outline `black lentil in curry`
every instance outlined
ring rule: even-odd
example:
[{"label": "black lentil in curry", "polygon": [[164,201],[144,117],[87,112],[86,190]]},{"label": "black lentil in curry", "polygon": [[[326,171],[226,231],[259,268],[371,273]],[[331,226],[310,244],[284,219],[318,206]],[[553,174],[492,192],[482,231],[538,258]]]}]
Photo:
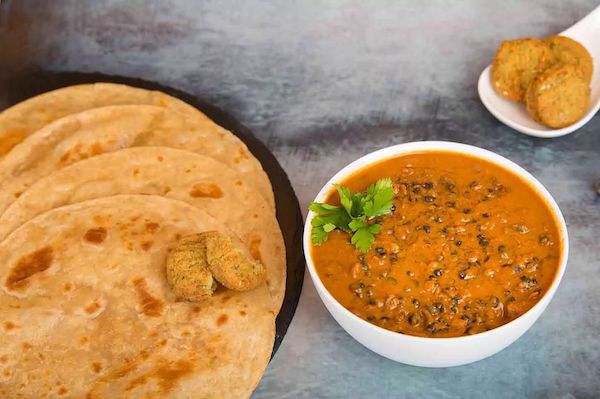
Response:
[{"label": "black lentil in curry", "polygon": [[[349,234],[334,230],[325,243],[312,247],[312,256],[318,272],[327,289],[347,308],[358,316],[386,329],[412,335],[430,337],[452,337],[478,333],[503,325],[528,311],[545,293],[553,281],[560,259],[561,238],[552,211],[535,190],[517,176],[499,166],[477,158],[450,152],[424,152],[388,159],[359,171],[340,183],[358,192],[380,178],[391,177],[394,183],[394,212],[382,219],[382,229],[370,251],[362,255],[349,241]],[[332,192],[326,202],[338,205],[337,193]]]}]

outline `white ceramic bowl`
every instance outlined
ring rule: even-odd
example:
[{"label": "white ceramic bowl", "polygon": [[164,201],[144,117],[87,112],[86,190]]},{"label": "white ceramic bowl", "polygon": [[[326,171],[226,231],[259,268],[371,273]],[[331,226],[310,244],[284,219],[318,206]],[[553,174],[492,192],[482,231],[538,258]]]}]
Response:
[{"label": "white ceramic bowl", "polygon": [[403,154],[425,151],[449,151],[467,154],[495,163],[511,171],[525,180],[545,199],[555,215],[561,237],[561,259],[557,274],[548,290],[539,301],[527,312],[513,321],[494,329],[478,334],[453,338],[429,338],[406,335],[387,330],[365,321],[344,308],[329,292],[325,287],[317,273],[311,257],[310,228],[314,213],[310,211],[306,220],[303,240],[306,260],[311,277],[319,295],[328,310],[334,318],[352,337],[371,350],[390,359],[407,364],[425,367],[449,367],[463,365],[483,359],[500,351],[512,343],[528,330],[544,311],[556,291],[566,268],[569,246],[566,225],[561,212],[553,198],[541,183],[525,170],[509,160],[492,152],[476,147],[457,143],[428,141],[402,144],[386,148],[369,154],[349,164],[329,180],[318,194],[315,201],[323,202],[335,183],[341,181],[355,171],[380,160]]}]

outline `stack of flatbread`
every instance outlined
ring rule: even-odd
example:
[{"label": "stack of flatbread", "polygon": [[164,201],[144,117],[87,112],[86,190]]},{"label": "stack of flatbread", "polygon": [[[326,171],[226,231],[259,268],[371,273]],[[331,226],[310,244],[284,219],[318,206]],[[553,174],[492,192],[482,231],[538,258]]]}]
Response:
[{"label": "stack of flatbread", "polygon": [[[286,275],[285,248],[276,217],[271,183],[259,163],[239,139],[184,102],[163,93],[114,84],[100,83],[64,88],[29,99],[0,113],[0,398],[242,398],[249,397],[264,372],[274,344],[275,318],[283,301]],[[214,230],[237,237],[267,270],[266,282],[251,291],[239,292],[219,287],[213,297],[197,303],[178,300],[167,282],[165,271],[166,256],[182,236]]]}]

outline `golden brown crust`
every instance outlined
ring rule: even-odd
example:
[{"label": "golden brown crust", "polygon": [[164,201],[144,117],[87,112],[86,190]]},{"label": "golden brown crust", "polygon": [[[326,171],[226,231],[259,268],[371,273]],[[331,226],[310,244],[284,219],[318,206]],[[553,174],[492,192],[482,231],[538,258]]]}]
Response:
[{"label": "golden brown crust", "polygon": [[197,240],[197,235],[184,237],[172,251],[167,258],[166,267],[167,281],[179,299],[195,302],[200,301],[208,297],[212,296],[216,288],[216,283],[206,261],[206,256],[204,247]]},{"label": "golden brown crust", "polygon": [[525,101],[524,97],[527,89],[533,80],[538,74],[549,66],[551,61],[550,52],[546,44],[538,39],[528,38],[508,41],[504,41],[498,49],[492,65],[492,83],[496,91],[501,95],[511,100],[521,102]]},{"label": "golden brown crust", "polygon": [[525,101],[526,109],[529,114],[532,118],[534,120],[539,123],[542,123],[537,108],[537,101],[535,86],[535,79],[530,85],[527,90],[525,96]]},{"label": "golden brown crust", "polygon": [[585,47],[578,42],[565,36],[551,36],[543,40],[548,46],[551,55],[553,64],[558,64],[558,63],[575,65],[581,73],[583,78],[589,83],[591,82],[593,71],[593,59]]},{"label": "golden brown crust", "polygon": [[583,117],[588,108],[590,99],[590,90],[589,85],[576,66],[569,64],[556,64],[543,72],[533,82],[527,93],[527,110],[535,119],[552,128],[561,128],[571,125]]},{"label": "golden brown crust", "polygon": [[206,257],[209,268],[215,279],[228,288],[237,291],[244,291],[252,289],[256,287],[265,280],[265,267],[258,261],[253,259],[247,252],[243,250],[241,245],[236,245],[231,238],[217,231],[212,231],[199,234],[206,249]]},{"label": "golden brown crust", "polygon": [[217,281],[227,288],[237,291],[247,291],[255,288],[266,279],[266,269],[262,263],[252,258],[240,243],[235,242],[232,238],[218,231],[208,231],[202,233],[189,235],[180,239],[176,247],[172,249],[167,259],[166,266],[167,279],[178,298],[194,302],[203,300],[213,295]]}]

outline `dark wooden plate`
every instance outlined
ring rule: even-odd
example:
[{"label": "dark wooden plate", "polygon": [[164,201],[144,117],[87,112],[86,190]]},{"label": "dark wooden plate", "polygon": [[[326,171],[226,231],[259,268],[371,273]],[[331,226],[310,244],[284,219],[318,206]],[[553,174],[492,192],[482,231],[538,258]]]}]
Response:
[{"label": "dark wooden plate", "polygon": [[247,128],[226,112],[190,94],[155,83],[139,79],[93,73],[59,73],[37,72],[11,78],[4,82],[5,89],[0,92],[0,104],[4,103],[10,106],[35,95],[62,87],[83,83],[106,82],[120,83],[152,90],[162,91],[193,105],[221,126],[238,136],[261,163],[272,183],[277,209],[276,215],[285,241],[287,257],[287,277],[285,298],[280,312],[276,320],[276,335],[273,352],[273,356],[281,344],[293,317],[301,294],[305,267],[302,246],[303,221],[297,197],[285,172],[269,149]]}]

